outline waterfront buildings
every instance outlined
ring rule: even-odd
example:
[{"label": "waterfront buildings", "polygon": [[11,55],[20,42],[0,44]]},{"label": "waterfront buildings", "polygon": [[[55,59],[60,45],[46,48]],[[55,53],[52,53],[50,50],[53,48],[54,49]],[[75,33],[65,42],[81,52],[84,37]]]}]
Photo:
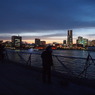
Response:
[{"label": "waterfront buildings", "polygon": [[12,46],[12,42],[8,41],[4,42],[4,43],[6,47],[11,47]]},{"label": "waterfront buildings", "polygon": [[72,30],[68,30],[67,39],[67,45],[68,47],[72,47],[73,43],[73,33],[72,35],[73,31]]},{"label": "waterfront buildings", "polygon": [[66,40],[63,40],[63,46],[66,46]]},{"label": "waterfront buildings", "polygon": [[40,45],[43,46],[47,45],[46,44],[46,41],[40,41]]},{"label": "waterfront buildings", "polygon": [[22,37],[20,36],[13,36],[11,37],[12,45],[13,47],[20,48],[21,46],[22,41]]},{"label": "waterfront buildings", "polygon": [[91,46],[95,46],[95,40],[92,40],[91,42]]},{"label": "waterfront buildings", "polygon": [[46,41],[41,41],[38,37],[37,39],[36,37],[34,42],[36,42],[32,45],[31,46],[32,42],[31,44],[27,43],[23,43],[22,41],[22,37],[20,36],[12,36],[11,39],[12,42],[11,43],[7,42],[3,42],[1,39],[0,42],[1,44],[2,42],[6,44],[5,45],[8,47],[11,47],[12,45],[12,48],[16,47],[27,48],[25,47],[30,48],[37,48],[41,49],[44,48],[49,45],[54,46],[52,47],[58,49],[56,48],[68,49],[77,49],[84,48],[88,46],[95,46],[95,40],[89,41],[87,41],[89,40],[80,36],[77,38],[76,43],[73,44],[73,30],[68,30],[67,33],[67,41],[65,38],[62,43],[55,42],[47,44],[46,45]]},{"label": "waterfront buildings", "polygon": [[35,45],[38,46],[40,45],[40,39],[39,38],[35,38]]},{"label": "waterfront buildings", "polygon": [[78,44],[82,44],[84,46],[82,47],[88,46],[88,39],[84,38],[80,36],[79,36],[76,42]]}]

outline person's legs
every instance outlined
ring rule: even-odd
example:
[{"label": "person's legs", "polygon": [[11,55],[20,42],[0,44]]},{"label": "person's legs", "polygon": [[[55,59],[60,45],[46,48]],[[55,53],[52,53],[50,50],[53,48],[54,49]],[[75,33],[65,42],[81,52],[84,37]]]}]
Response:
[{"label": "person's legs", "polygon": [[48,83],[51,83],[51,68],[48,68],[47,76],[48,78]]},{"label": "person's legs", "polygon": [[43,68],[42,75],[42,79],[45,84],[46,81],[46,70],[47,69]]},{"label": "person's legs", "polygon": [[2,63],[4,63],[4,54],[2,54]]}]

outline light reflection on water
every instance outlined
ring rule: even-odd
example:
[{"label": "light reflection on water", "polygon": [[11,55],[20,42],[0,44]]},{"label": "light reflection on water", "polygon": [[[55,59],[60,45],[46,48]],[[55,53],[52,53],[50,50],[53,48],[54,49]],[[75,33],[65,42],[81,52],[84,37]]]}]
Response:
[{"label": "light reflection on water", "polygon": [[[60,57],[59,58],[67,68],[73,72],[76,76],[84,69],[84,67],[86,60],[78,59],[72,59]],[[55,50],[54,49],[53,54],[58,55],[67,56],[71,56],[78,57],[87,58],[88,54],[88,53],[87,51],[77,50]],[[29,55],[30,54],[23,54],[25,53],[21,54],[21,55],[24,60],[23,60],[19,57],[17,53],[10,53],[9,55],[10,59],[11,59],[16,62],[19,62],[25,64],[27,63],[24,61],[28,61]],[[42,63],[41,56],[36,54],[32,54],[31,57],[31,66],[33,66],[42,67]],[[72,73],[69,71],[68,73],[68,69],[67,71],[53,55],[53,61],[55,69],[56,70],[60,72],[63,72],[68,74]],[[87,71],[88,71],[87,76],[89,78],[95,78],[95,67],[93,63],[91,63],[91,64]],[[95,52],[90,52],[91,57],[95,59]],[[43,51],[36,51],[41,53]],[[32,51],[27,51],[30,52]]]}]

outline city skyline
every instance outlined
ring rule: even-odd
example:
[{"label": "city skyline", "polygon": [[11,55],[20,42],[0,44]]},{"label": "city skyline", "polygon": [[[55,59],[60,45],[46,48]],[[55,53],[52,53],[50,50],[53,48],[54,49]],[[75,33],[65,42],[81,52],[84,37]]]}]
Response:
[{"label": "city skyline", "polygon": [[[73,37],[72,37],[72,40],[73,40],[72,42],[73,42],[73,44],[76,44],[76,41],[77,41],[78,37],[82,37],[86,39],[88,39],[88,41],[92,41],[92,40],[95,40],[95,39],[92,38],[92,40],[91,39],[89,40],[89,38],[86,38],[82,35],[81,36],[79,35],[77,36],[77,38],[74,37],[74,35],[73,35],[73,30],[67,30],[66,32],[67,32],[66,35],[64,35],[65,36],[61,35],[62,39],[55,39],[55,40],[51,40],[49,41],[50,40],[42,39],[40,36],[36,36],[36,37],[34,36],[35,37],[31,36],[32,38],[31,39],[27,41],[28,40],[22,39],[22,41],[27,42],[27,43],[35,43],[35,39],[40,39],[41,41],[46,41],[48,45],[48,43],[53,43],[53,42],[57,42],[62,44],[63,43],[63,40],[66,40],[67,41],[68,38],[68,31],[72,31],[72,35]],[[11,36],[10,34],[10,39],[9,40],[3,40],[3,39],[0,39],[0,40],[3,40],[5,42],[5,41],[11,41],[11,38],[12,36],[21,36],[23,38],[23,36],[14,34],[14,35]],[[65,39],[62,38],[64,37]],[[8,34],[7,34],[8,35]],[[62,37],[63,36],[63,37]]]},{"label": "city skyline", "polygon": [[[71,46],[71,48],[73,44],[77,44],[81,44],[85,43],[85,40],[87,40],[87,43],[91,43],[91,42],[95,41],[95,40],[90,40],[86,38],[85,38],[82,36],[78,36],[78,38],[76,38],[76,42],[74,43],[73,40],[73,30],[69,30],[68,29],[67,34],[66,38],[68,38],[64,40],[63,39],[61,43],[55,41],[48,43],[45,41],[47,40],[43,40],[39,38],[35,38],[32,40],[35,40],[31,43],[29,44],[39,43],[40,41],[43,45],[43,42],[45,44],[51,44],[55,43],[62,44],[64,43],[67,44],[67,46]],[[15,36],[17,39],[16,40],[19,38],[21,38],[22,40],[22,42],[27,43],[29,43],[25,41],[27,40],[23,40],[23,38],[22,36],[18,35],[14,35],[10,37],[12,38],[9,40],[3,41],[2,39],[1,41],[5,42],[9,41],[12,42],[12,40]],[[78,41],[79,39],[79,43]],[[36,40],[37,40],[37,41],[36,42]],[[66,42],[64,42],[64,41],[65,41]]]},{"label": "city skyline", "polygon": [[73,42],[76,43],[76,38],[77,40],[78,36],[81,36],[90,40],[95,40],[95,11],[94,13],[95,7],[95,1],[93,0],[13,0],[1,0],[0,7],[1,14],[0,17],[0,40],[10,40],[12,36],[17,35],[15,36],[19,35],[23,37],[23,41],[26,41],[31,43],[35,41],[34,40],[35,38],[39,38],[46,41],[48,44],[49,42],[51,43],[55,41],[56,42],[62,43],[62,41],[67,39],[67,31],[69,30],[73,30]]}]

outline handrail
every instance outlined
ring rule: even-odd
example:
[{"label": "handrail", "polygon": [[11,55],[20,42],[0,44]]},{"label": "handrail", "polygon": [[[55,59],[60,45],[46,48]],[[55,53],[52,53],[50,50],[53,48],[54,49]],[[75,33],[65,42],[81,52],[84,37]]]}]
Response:
[{"label": "handrail", "polygon": [[[87,58],[80,57],[68,56],[58,55],[54,54],[51,56],[60,57],[61,57],[73,59],[81,59],[86,60]],[[17,52],[27,54],[36,54],[40,55],[42,54],[38,52],[34,52],[24,51],[18,51],[8,50],[8,52]],[[88,59],[91,60],[95,60],[95,59]]]},{"label": "handrail", "polygon": [[[92,64],[93,62],[95,66],[95,61],[94,63],[95,59],[91,59],[93,58],[89,55],[91,54],[88,54],[87,58],[77,57],[66,56],[58,55],[53,55],[55,54],[51,55],[56,58],[58,61],[67,71],[68,72],[73,75],[76,75],[69,69],[71,68],[68,68],[63,62],[65,61],[60,60],[59,57],[67,58],[72,59],[79,59],[86,60],[84,67],[84,68],[77,76],[77,77],[81,77],[84,73],[85,79],[86,77],[87,70],[88,68],[91,64],[88,63],[91,61],[92,61]],[[25,61],[26,64],[31,66],[31,56],[32,54],[41,55],[41,53],[40,52],[36,52],[22,51],[8,50],[5,51],[8,52],[12,53],[10,52],[17,53],[20,58],[24,61]],[[23,54],[29,54],[29,56],[28,61],[24,60],[24,59],[20,54],[20,53]]]}]

